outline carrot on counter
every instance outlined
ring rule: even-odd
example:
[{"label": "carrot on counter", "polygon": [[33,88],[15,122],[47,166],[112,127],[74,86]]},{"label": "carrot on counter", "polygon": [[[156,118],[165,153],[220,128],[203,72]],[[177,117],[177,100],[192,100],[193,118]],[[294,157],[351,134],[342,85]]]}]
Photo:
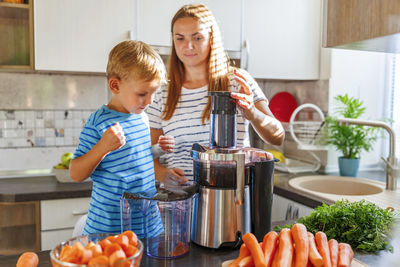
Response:
[{"label": "carrot on counter", "polygon": [[249,256],[247,256],[243,258],[238,262],[237,266],[240,267],[250,267],[254,266],[254,263],[253,258],[250,254]]},{"label": "carrot on counter", "polygon": [[328,242],[326,234],[323,232],[320,231],[315,234],[315,239],[317,246],[318,250],[322,257],[324,262],[324,267],[332,267],[330,254]]},{"label": "carrot on counter", "polygon": [[242,238],[244,242],[249,250],[253,259],[255,267],[267,267],[262,249],[258,242],[257,238],[250,232],[245,234]]},{"label": "carrot on counter", "polygon": [[338,262],[338,267],[349,267],[351,264],[352,260],[354,256],[354,253],[350,245],[346,243],[339,243],[338,246],[339,253]]},{"label": "carrot on counter", "polygon": [[240,248],[239,252],[239,256],[231,263],[230,264],[228,267],[236,267],[240,261],[242,259],[247,256],[250,256],[251,254],[249,250],[246,245],[246,244],[243,243]]},{"label": "carrot on counter", "polygon": [[328,243],[330,252],[331,260],[332,267],[337,267],[338,261],[338,242],[334,239],[330,239]]},{"label": "carrot on counter", "polygon": [[315,241],[314,236],[312,233],[308,232],[307,235],[308,235],[309,247],[309,260],[312,264],[313,266],[318,267],[322,267],[324,263],[323,258],[318,251]]},{"label": "carrot on counter", "polygon": [[287,228],[283,228],[280,232],[279,237],[279,241],[278,250],[275,255],[276,261],[276,266],[279,267],[291,267],[293,258],[293,252],[294,250],[293,246],[291,230]]},{"label": "carrot on counter", "polygon": [[297,223],[292,226],[291,230],[292,236],[295,246],[294,250],[295,250],[295,262],[294,266],[297,267],[306,267],[308,262],[309,254],[309,244],[307,230],[304,224]]},{"label": "carrot on counter", "polygon": [[271,231],[265,235],[263,239],[262,245],[262,249],[267,266],[270,267],[276,251],[277,247],[277,241],[279,237],[277,233],[275,231]]},{"label": "carrot on counter", "polygon": [[18,259],[17,264],[16,262],[16,267],[34,267],[38,266],[39,260],[38,256],[36,253],[32,252],[24,252]]}]

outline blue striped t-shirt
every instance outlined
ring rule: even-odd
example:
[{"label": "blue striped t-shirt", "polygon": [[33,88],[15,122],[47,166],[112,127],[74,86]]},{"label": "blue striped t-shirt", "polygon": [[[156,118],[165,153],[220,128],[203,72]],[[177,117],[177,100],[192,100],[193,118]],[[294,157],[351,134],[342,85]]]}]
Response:
[{"label": "blue striped t-shirt", "polygon": [[[102,232],[109,233],[121,233],[120,200],[123,192],[139,193],[151,196],[156,193],[153,160],[151,149],[151,142],[148,124],[145,121],[145,114],[132,114],[122,113],[109,109],[105,106],[103,106],[91,114],[80,135],[80,142],[74,154],[74,158],[79,157],[87,153],[100,139],[105,131],[118,121],[123,130],[126,138],[126,144],[122,147],[107,154],[94,171],[91,176],[93,183],[92,193],[88,216],[83,234],[98,233]],[[132,230],[140,236],[143,234],[144,222],[143,214],[139,211],[135,211],[132,217]],[[147,222],[153,229],[148,229],[149,232],[154,231],[159,231],[162,226],[159,216],[151,216]]]}]

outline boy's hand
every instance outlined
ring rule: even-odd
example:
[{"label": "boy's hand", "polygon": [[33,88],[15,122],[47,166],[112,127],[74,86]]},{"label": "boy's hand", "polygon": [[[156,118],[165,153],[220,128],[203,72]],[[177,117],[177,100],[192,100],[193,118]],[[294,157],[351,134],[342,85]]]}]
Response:
[{"label": "boy's hand", "polygon": [[175,144],[174,137],[172,136],[165,136],[161,135],[158,140],[158,144],[161,149],[161,150],[171,153],[175,150],[174,149]]},{"label": "boy's hand", "polygon": [[118,122],[112,126],[107,129],[104,133],[100,141],[105,145],[107,150],[112,151],[118,149],[124,145],[125,145],[126,141],[124,133],[122,128]]},{"label": "boy's hand", "polygon": [[162,183],[167,184],[184,184],[188,182],[188,181],[185,177],[184,178],[185,174],[183,170],[178,168],[173,168],[175,169],[167,169],[164,176]]}]

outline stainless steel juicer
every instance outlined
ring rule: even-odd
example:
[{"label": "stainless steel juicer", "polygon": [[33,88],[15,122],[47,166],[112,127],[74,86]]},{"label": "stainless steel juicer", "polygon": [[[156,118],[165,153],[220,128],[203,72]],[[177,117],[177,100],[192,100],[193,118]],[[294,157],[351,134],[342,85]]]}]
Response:
[{"label": "stainless steel juicer", "polygon": [[193,159],[194,173],[194,180],[199,186],[199,194],[194,198],[191,239],[196,244],[210,248],[235,247],[241,243],[241,235],[251,231],[261,241],[265,234],[271,230],[271,212],[273,189],[273,180],[274,160],[271,154],[263,150],[252,148],[236,148],[236,104],[228,92],[211,92],[210,133],[210,142],[208,148],[195,143],[192,147],[191,155]]}]

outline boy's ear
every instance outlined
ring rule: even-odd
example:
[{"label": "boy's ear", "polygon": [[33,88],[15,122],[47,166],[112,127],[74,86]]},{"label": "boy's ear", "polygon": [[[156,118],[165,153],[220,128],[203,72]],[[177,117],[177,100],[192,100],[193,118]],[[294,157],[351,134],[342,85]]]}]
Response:
[{"label": "boy's ear", "polygon": [[108,81],[108,83],[109,87],[112,92],[112,93],[117,94],[119,93],[119,88],[120,80],[116,77],[111,77]]}]

